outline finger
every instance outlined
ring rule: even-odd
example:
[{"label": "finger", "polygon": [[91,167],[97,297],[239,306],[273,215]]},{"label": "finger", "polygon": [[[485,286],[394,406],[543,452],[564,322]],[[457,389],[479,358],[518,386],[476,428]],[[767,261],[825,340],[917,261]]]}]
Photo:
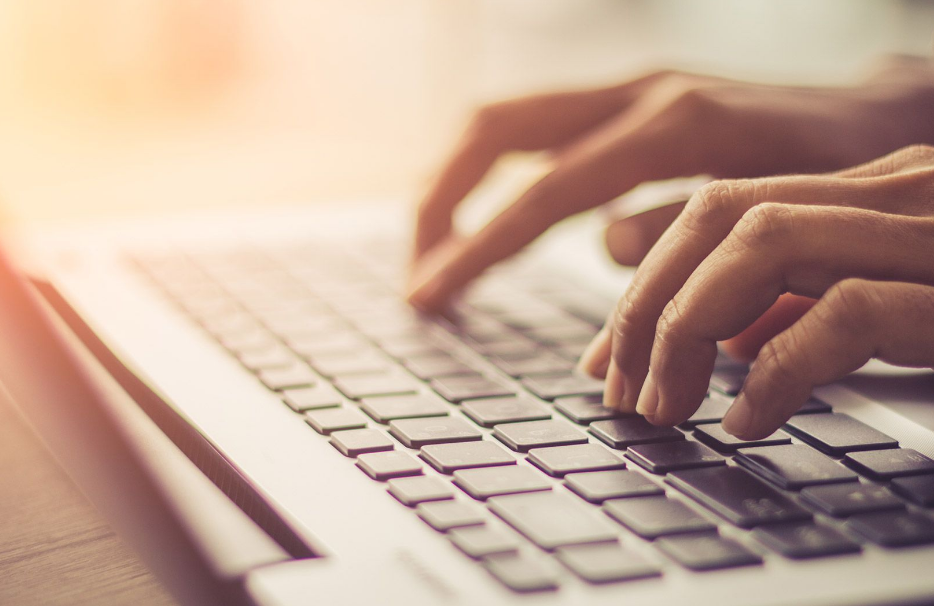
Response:
[{"label": "finger", "polygon": [[723,424],[725,431],[744,439],[760,439],[778,429],[807,399],[814,386],[832,382],[855,370],[872,358],[903,366],[934,367],[934,287],[894,282],[872,282],[854,279],[840,282],[827,292],[801,320],[769,342],[759,354],[741,392],[724,418]]},{"label": "finger", "polygon": [[415,248],[416,259],[448,236],[451,229],[453,211],[463,198],[477,185],[500,155],[508,151],[534,151],[561,147],[620,112],[647,87],[665,77],[665,73],[656,73],[634,80],[623,85],[599,89],[542,95],[502,102],[485,107],[476,113],[452,154],[443,167],[419,207],[416,229]]},{"label": "finger", "polygon": [[627,266],[635,266],[640,263],[655,243],[682,211],[687,202],[679,202],[662,206],[614,222],[607,226],[605,236],[606,245],[609,253],[617,263]]},{"label": "finger", "polygon": [[774,337],[788,328],[804,315],[817,302],[812,298],[787,293],[780,296],[778,300],[762,315],[740,334],[721,343],[721,349],[729,356],[739,361],[750,362],[754,360],[762,346]]},{"label": "finger", "polygon": [[619,302],[613,324],[613,342],[611,353],[620,369],[623,382],[621,410],[633,411],[647,371],[657,323],[662,311],[697,267],[726,237],[746,211],[765,201],[793,204],[812,202],[830,206],[882,209],[888,212],[899,212],[923,205],[921,189],[910,179],[906,179],[899,196],[892,197],[893,182],[889,177],[862,179],[847,179],[828,176],[794,176],[751,180],[713,182],[696,193],[670,228],[665,232],[640,265],[629,288]]},{"label": "finger", "polygon": [[577,370],[594,378],[605,378],[609,364],[609,354],[611,342],[611,335],[608,329],[604,326],[591,342],[582,354],[577,365]]},{"label": "finger", "polygon": [[716,353],[716,343],[739,334],[767,311],[784,291],[818,297],[837,281],[849,277],[902,280],[934,284],[934,268],[928,256],[934,245],[934,219],[905,217],[864,210],[831,207],[766,204],[758,206],[748,212],[716,250],[703,262],[668,305],[658,323],[651,363],[658,391],[655,418],[659,423],[674,424],[687,420],[705,396]]}]

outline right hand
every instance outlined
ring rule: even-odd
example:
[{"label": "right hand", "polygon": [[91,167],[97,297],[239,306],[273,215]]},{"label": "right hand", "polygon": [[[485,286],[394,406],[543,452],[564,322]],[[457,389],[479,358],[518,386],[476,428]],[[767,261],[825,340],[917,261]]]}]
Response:
[{"label": "right hand", "polygon": [[[774,174],[828,171],[863,162],[913,142],[934,140],[929,110],[934,73],[928,61],[902,61],[853,88],[811,88],[768,86],[675,72],[659,72],[610,88],[535,96],[491,105],[478,112],[419,208],[408,299],[413,305],[428,311],[440,311],[455,293],[493,264],[517,252],[557,222],[573,214],[601,205],[646,181],[708,173],[717,178],[753,177]],[[547,150],[554,158],[553,170],[474,236],[460,238],[453,231],[453,215],[458,204],[473,189],[499,157],[506,152]],[[645,240],[622,261],[637,262],[654,240]]]}]

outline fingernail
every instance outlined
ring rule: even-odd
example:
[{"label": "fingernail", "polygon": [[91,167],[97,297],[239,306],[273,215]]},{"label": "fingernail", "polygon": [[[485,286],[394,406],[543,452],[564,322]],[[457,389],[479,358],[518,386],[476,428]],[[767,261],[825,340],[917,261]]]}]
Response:
[{"label": "fingernail", "polygon": [[657,387],[653,372],[650,367],[641,391],[638,398],[636,406],[636,412],[644,416],[653,416],[658,408],[659,396]]},{"label": "fingernail", "polygon": [[752,413],[749,405],[745,398],[741,393],[734,400],[732,405],[725,415],[722,421],[722,426],[725,431],[733,436],[740,437],[747,434],[752,422]]},{"label": "fingernail", "polygon": [[582,354],[576,366],[577,370],[592,377],[596,377],[598,367],[606,363],[606,359],[609,354],[608,347],[609,332],[604,326],[592,340]]},{"label": "fingernail", "polygon": [[623,395],[623,388],[620,371],[615,361],[611,359],[608,368],[605,383],[603,404],[605,408],[614,409],[618,409]]}]

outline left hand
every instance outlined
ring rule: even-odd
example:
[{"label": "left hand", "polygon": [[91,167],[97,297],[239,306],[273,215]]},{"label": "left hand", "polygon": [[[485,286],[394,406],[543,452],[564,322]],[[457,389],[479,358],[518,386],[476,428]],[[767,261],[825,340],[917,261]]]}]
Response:
[{"label": "left hand", "polygon": [[[606,374],[605,404],[627,412],[637,411],[653,423],[672,426],[689,418],[705,397],[719,342],[731,338],[758,322],[758,338],[767,341],[758,354],[742,390],[722,422],[727,431],[743,439],[758,439],[778,429],[807,399],[813,386],[834,381],[874,358],[905,366],[934,367],[934,147],[914,146],[853,169],[821,176],[793,176],[713,182],[700,190],[646,256],[612,318],[581,360],[582,369],[593,374]],[[779,333],[766,315],[784,292],[819,300],[795,322],[807,304],[780,319],[791,327]]]}]

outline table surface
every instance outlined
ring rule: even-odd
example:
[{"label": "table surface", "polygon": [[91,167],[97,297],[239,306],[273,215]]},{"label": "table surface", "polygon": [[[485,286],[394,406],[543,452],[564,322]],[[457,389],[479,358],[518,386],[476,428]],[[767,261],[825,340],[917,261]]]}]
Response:
[{"label": "table surface", "polygon": [[12,606],[33,605],[53,606],[62,605],[132,604],[136,606],[159,606],[176,604],[125,543],[119,538],[66,475],[18,414],[4,398],[0,398],[0,542],[0,603]]}]

